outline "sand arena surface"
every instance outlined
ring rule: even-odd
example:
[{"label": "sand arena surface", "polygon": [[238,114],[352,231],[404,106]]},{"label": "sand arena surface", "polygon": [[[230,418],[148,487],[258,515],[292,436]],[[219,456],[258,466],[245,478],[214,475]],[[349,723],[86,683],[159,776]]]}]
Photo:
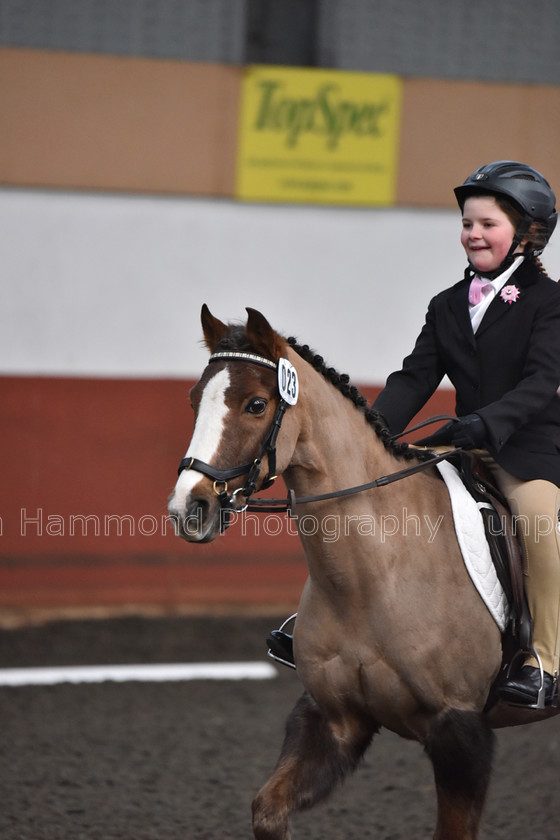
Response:
[{"label": "sand arena surface", "polygon": [[[11,840],[250,840],[250,800],[274,767],[282,741],[285,718],[302,691],[296,673],[278,665],[276,679],[240,681],[133,682],[0,688],[0,838]],[[60,622],[0,631],[0,667],[144,663],[264,661],[266,632],[278,625],[278,618],[132,618]],[[430,765],[420,746],[383,731],[375,739],[357,773],[323,805],[293,818],[294,837],[309,840],[430,840],[435,820],[435,794]],[[558,840],[558,781],[560,777],[560,719],[497,732],[495,770],[484,820],[482,840],[499,840],[511,836]]]}]

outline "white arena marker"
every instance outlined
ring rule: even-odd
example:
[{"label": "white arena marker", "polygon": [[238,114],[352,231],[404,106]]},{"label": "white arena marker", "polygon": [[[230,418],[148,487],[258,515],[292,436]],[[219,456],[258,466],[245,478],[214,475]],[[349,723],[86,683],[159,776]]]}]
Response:
[{"label": "white arena marker", "polygon": [[129,681],[161,682],[166,681],[268,679],[276,677],[278,672],[271,664],[263,662],[233,662],[231,663],[210,663],[126,665],[79,666],[0,669],[0,686],[52,685],[62,683],[96,683],[108,681],[122,682]]}]

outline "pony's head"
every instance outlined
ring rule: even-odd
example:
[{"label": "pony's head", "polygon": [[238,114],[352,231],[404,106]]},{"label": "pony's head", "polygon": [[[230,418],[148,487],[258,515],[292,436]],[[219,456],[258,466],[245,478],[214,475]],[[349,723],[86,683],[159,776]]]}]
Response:
[{"label": "pony's head", "polygon": [[190,395],[195,417],[194,433],[185,457],[181,463],[178,481],[169,501],[169,511],[179,535],[188,541],[205,542],[213,540],[226,526],[232,510],[240,510],[252,493],[269,485],[287,467],[295,442],[295,434],[286,434],[284,426],[276,449],[278,432],[297,383],[280,384],[279,371],[297,376],[287,359],[287,342],[274,330],[260,312],[248,308],[247,325],[227,325],[214,317],[205,304],[201,313],[204,341],[211,354],[209,363]]}]

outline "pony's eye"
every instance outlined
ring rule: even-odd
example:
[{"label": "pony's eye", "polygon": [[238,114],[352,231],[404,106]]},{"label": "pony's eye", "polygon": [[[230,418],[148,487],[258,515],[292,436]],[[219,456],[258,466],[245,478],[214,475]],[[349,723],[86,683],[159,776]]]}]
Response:
[{"label": "pony's eye", "polygon": [[250,400],[245,409],[247,413],[258,416],[263,414],[265,412],[268,402],[265,398],[259,397],[255,397]]}]

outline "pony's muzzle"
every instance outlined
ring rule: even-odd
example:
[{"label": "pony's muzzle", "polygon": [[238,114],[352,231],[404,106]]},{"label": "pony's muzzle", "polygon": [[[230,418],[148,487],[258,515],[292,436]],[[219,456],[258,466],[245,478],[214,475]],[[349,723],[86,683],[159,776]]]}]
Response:
[{"label": "pony's muzzle", "polygon": [[206,497],[195,497],[190,500],[186,507],[183,515],[180,520],[180,527],[179,536],[190,542],[207,542],[212,540],[219,532],[219,517],[220,511],[219,506],[213,505]]},{"label": "pony's muzzle", "polygon": [[186,493],[178,486],[170,498],[168,508],[170,519],[173,524],[176,535],[189,542],[209,542],[220,534],[220,519],[221,509],[218,496],[211,485],[207,488],[203,485],[207,482],[203,481]]}]

